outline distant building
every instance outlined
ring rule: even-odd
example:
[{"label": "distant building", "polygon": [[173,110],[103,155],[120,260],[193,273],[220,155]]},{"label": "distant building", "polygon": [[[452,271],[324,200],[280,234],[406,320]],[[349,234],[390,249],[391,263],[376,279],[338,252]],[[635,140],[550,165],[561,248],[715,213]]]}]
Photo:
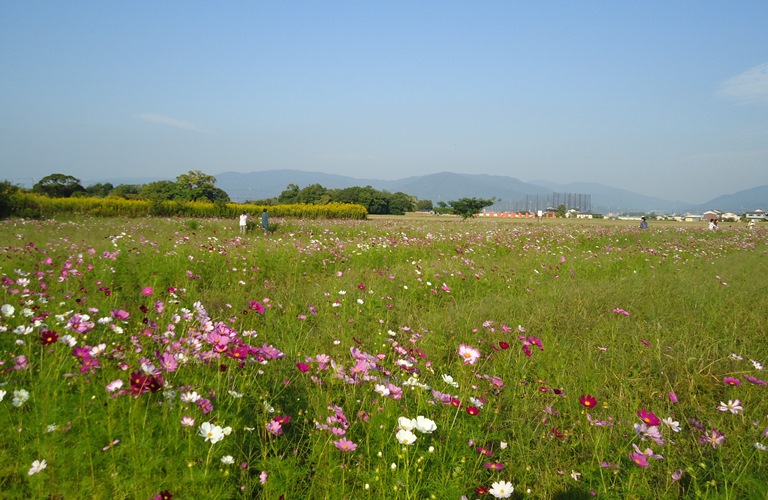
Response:
[{"label": "distant building", "polygon": [[701,220],[710,221],[722,220],[723,213],[721,211],[715,210],[711,210],[704,212],[702,216],[701,215]]},{"label": "distant building", "polygon": [[763,221],[768,219],[766,212],[760,209],[758,209],[751,211],[747,211],[744,216],[749,220],[759,221]]}]

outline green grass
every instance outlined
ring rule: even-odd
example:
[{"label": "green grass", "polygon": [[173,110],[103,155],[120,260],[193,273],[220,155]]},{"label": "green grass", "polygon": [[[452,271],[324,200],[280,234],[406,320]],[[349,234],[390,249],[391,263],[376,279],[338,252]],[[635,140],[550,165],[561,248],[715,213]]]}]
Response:
[{"label": "green grass", "polygon": [[[643,233],[625,223],[554,221],[544,222],[401,218],[364,221],[305,221],[275,218],[275,233],[250,232],[241,238],[232,220],[76,219],[0,222],[0,305],[13,306],[14,314],[0,315],[0,390],[7,391],[0,405],[0,491],[9,498],[149,498],[167,489],[175,498],[457,498],[498,481],[509,481],[521,497],[671,498],[676,497],[765,498],[766,452],[754,443],[768,444],[766,386],[749,383],[744,377],[766,378],[750,361],[768,362],[767,249],[765,228],[726,227],[714,234],[695,225],[657,223]],[[680,422],[679,434],[660,424],[663,446],[634,434],[641,408]],[[60,342],[43,346],[40,337],[46,328],[75,338],[78,347],[97,348],[98,368],[83,371],[72,347]],[[405,447],[394,437],[399,417],[433,419],[438,429]],[[141,369],[162,376],[163,390],[131,395],[131,375]],[[238,359],[216,352],[208,334],[213,330],[252,350]],[[233,429],[213,445],[197,434],[203,421]],[[725,441],[715,449],[698,441],[705,435],[689,419],[725,433]],[[633,444],[665,456],[641,468],[632,463]],[[316,423],[342,428],[358,449],[344,452],[332,444],[340,438]],[[70,331],[66,325],[75,314],[88,314],[95,325],[87,334]],[[464,365],[456,352],[461,343],[481,350],[477,364]],[[745,410],[737,415],[716,410],[721,401],[741,399]],[[210,414],[181,396],[191,390],[212,402]],[[271,434],[266,427],[277,414],[290,417],[280,435]],[[377,383],[403,389],[399,400],[375,392]],[[462,407],[436,401],[431,389],[457,397]],[[526,356],[519,334],[542,339]],[[130,313],[128,320],[103,321],[114,308]],[[178,357],[178,369],[168,369],[160,360],[164,353]],[[599,401],[595,408],[584,408],[578,398],[589,393]],[[29,401],[13,406],[14,391],[29,391]],[[471,397],[485,402],[477,415],[468,415]],[[29,476],[32,461],[46,459],[47,468]],[[263,354],[268,344],[284,353],[277,360]],[[121,379],[123,393],[106,391],[105,385]],[[332,360],[325,371],[315,360],[322,353]],[[369,372],[355,374],[356,353]],[[741,378],[740,387],[723,383],[725,376]],[[327,423],[338,408],[346,421]],[[479,454],[476,446],[492,449],[492,458]],[[184,416],[195,419],[193,428],[180,425]],[[485,463],[503,463],[503,470],[486,469]],[[448,385],[441,376],[451,375],[459,387]]]}]

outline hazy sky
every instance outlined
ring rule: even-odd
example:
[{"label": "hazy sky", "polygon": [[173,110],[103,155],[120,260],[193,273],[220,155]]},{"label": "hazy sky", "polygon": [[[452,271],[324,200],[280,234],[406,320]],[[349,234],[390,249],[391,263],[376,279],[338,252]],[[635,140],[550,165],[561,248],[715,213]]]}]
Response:
[{"label": "hazy sky", "polygon": [[84,180],[108,177],[170,178],[197,168],[209,174],[289,168],[379,179],[395,179],[438,172],[483,173],[557,182],[590,181],[675,200],[703,202],[716,196],[768,183],[768,0],[645,1],[374,1],[102,1],[5,1],[0,9],[0,178],[26,184],[52,173],[70,174]]}]

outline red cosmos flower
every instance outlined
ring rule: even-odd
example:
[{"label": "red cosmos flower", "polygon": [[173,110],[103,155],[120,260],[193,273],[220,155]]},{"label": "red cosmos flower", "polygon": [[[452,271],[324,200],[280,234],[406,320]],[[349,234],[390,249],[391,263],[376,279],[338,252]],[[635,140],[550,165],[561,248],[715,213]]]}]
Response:
[{"label": "red cosmos flower", "polygon": [[466,406],[466,411],[469,415],[473,416],[478,415],[480,411],[479,408],[478,408],[474,406],[468,406],[467,408]]},{"label": "red cosmos flower", "polygon": [[475,490],[478,495],[482,495],[486,494],[490,491],[488,487],[482,486],[480,486],[475,489]]},{"label": "red cosmos flower", "polygon": [[580,404],[588,408],[592,408],[592,407],[596,406],[597,402],[596,398],[595,398],[591,395],[582,395],[580,398]]},{"label": "red cosmos flower", "polygon": [[450,402],[450,404],[456,407],[461,407],[461,403],[459,399],[455,397],[451,397]]},{"label": "red cosmos flower", "polygon": [[47,345],[54,344],[59,339],[57,332],[49,330],[44,330],[41,335],[41,341],[42,345]]},{"label": "red cosmos flower", "polygon": [[296,364],[297,368],[302,372],[307,372],[309,369],[310,368],[308,364],[300,362],[299,362],[297,363]]},{"label": "red cosmos flower", "polygon": [[559,439],[563,439],[564,437],[564,435],[555,427],[554,426],[551,430],[552,434]]},{"label": "red cosmos flower", "polygon": [[282,425],[286,424],[292,420],[292,417],[285,415],[281,415],[279,416],[273,417],[273,421],[277,422]]},{"label": "red cosmos flower", "polygon": [[641,409],[637,414],[642,421],[649,426],[657,426],[661,424],[661,421],[655,414],[644,409]]},{"label": "red cosmos flower", "polygon": [[509,348],[510,347],[509,343],[508,343],[504,341],[500,341],[502,342],[499,342],[499,347],[503,350],[505,350]]}]

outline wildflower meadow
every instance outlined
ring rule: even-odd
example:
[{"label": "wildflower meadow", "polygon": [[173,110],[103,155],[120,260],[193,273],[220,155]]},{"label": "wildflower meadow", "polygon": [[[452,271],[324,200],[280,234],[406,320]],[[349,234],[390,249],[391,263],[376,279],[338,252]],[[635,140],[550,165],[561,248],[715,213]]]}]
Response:
[{"label": "wildflower meadow", "polygon": [[60,219],[0,221],[0,491],[4,499],[344,498],[765,498],[768,494],[768,390],[763,363],[768,363],[767,228],[735,225],[711,232],[696,224],[654,224],[647,230],[611,221],[519,221],[431,219],[318,220],[273,219],[278,231],[239,233],[234,219],[72,217]]}]

